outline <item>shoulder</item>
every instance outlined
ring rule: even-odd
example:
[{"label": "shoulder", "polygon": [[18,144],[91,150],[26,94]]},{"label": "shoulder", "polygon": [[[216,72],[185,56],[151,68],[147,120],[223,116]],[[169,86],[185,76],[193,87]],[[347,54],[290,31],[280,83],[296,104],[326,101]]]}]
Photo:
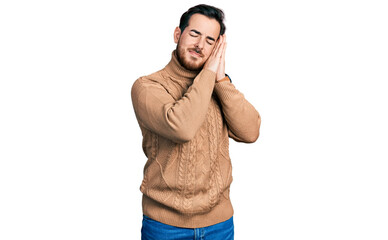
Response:
[{"label": "shoulder", "polygon": [[167,81],[167,77],[164,69],[163,69],[149,75],[143,76],[139,78],[133,83],[131,91],[132,97],[141,94],[141,92],[148,91],[164,89]]},{"label": "shoulder", "polygon": [[155,85],[163,84],[165,81],[166,75],[164,71],[164,69],[161,70],[145,76],[143,76],[139,78],[133,83],[132,88],[132,89],[136,87],[143,87],[150,84],[157,84]]}]

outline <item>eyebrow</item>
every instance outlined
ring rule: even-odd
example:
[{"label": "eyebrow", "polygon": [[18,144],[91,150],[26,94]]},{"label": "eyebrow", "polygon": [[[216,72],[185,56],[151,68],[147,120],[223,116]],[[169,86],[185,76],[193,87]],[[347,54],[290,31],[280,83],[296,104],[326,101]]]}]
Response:
[{"label": "eyebrow", "polygon": [[[194,29],[192,29],[191,32],[193,32],[199,35],[202,35],[202,33]],[[216,40],[212,37],[208,36],[206,38],[210,40],[214,41]]]}]

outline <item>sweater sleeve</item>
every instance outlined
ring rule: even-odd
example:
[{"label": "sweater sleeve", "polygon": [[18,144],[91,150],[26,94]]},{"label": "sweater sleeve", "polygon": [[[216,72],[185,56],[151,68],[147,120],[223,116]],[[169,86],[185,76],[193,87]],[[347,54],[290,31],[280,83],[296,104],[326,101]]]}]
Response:
[{"label": "sweater sleeve", "polygon": [[247,101],[242,93],[237,90],[233,84],[228,81],[223,81],[216,84],[214,89],[220,101],[222,107],[222,111],[226,120],[229,132],[229,136],[235,140],[241,142],[252,143],[256,141],[259,136],[261,122],[261,118],[257,110]]},{"label": "sweater sleeve", "polygon": [[198,74],[189,88],[182,98],[176,101],[159,83],[145,78],[140,78],[133,84],[131,92],[132,101],[136,116],[140,125],[149,130],[168,139],[179,143],[188,141],[194,138],[195,134],[202,124],[206,115],[215,83],[215,73],[205,69]]}]

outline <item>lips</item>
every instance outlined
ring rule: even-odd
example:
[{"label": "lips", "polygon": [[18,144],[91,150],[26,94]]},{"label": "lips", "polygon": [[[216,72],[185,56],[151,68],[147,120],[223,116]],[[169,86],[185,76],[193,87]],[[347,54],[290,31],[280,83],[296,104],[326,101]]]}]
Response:
[{"label": "lips", "polygon": [[198,57],[203,57],[203,55],[199,52],[198,52],[194,49],[189,49],[189,53],[193,56]]}]

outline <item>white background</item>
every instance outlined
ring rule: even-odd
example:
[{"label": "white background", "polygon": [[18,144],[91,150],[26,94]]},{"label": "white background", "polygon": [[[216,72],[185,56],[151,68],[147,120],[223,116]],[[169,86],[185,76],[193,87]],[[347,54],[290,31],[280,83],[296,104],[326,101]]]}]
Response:
[{"label": "white background", "polygon": [[[228,42],[226,70],[237,87],[262,115],[261,137],[255,144],[239,144],[231,141],[231,154],[234,170],[231,198],[235,209],[235,234],[237,240],[248,239],[276,240],[285,239],[311,240],[324,239],[388,239],[388,114],[387,110],[388,50],[388,9],[384,1],[369,0],[359,1],[332,0],[320,1],[206,1],[225,10]],[[182,13],[200,1],[89,1],[85,0],[55,1],[15,1],[0,2],[0,240],[21,239],[139,239],[142,218],[140,185],[145,158],[141,148],[141,134],[132,109],[129,89],[137,78],[157,71],[167,64],[174,48],[173,33]]]}]

